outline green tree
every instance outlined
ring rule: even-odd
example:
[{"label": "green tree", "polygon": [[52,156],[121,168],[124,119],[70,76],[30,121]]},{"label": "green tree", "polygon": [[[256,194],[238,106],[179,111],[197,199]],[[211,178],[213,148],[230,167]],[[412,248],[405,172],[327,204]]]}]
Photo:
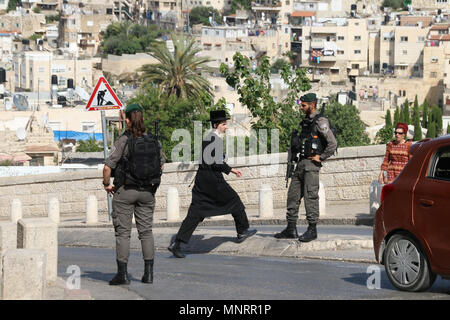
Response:
[{"label": "green tree", "polygon": [[7,9],[6,10],[7,12],[11,11],[15,11],[17,6],[20,2],[20,0],[9,0],[8,3]]},{"label": "green tree", "polygon": [[155,42],[155,39],[167,32],[154,25],[144,26],[126,21],[124,22],[118,22],[108,25],[103,39],[101,45],[101,49],[103,53],[108,54],[122,55],[123,54],[134,54],[140,52],[146,52],[151,45]]},{"label": "green tree", "polygon": [[430,123],[429,124],[428,130],[426,136],[428,138],[435,138],[436,136],[436,123],[434,122],[432,122]]},{"label": "green tree", "polygon": [[240,97],[239,100],[241,104],[247,107],[255,121],[252,125],[252,129],[279,129],[280,152],[286,151],[290,143],[290,136],[293,129],[299,129],[302,116],[300,108],[296,102],[302,92],[309,90],[311,87],[305,69],[300,68],[292,70],[286,61],[281,68],[281,77],[288,87],[288,92],[285,98],[280,102],[275,102],[274,98],[271,91],[270,76],[270,62],[267,56],[262,57],[256,69],[252,72],[250,59],[238,52],[233,56],[234,68],[232,71],[226,64],[222,63],[220,67],[220,71],[225,77],[227,84],[236,89]]},{"label": "green tree", "polygon": [[209,19],[210,16],[214,16],[214,20],[218,25],[222,24],[222,17],[218,10],[210,6],[209,7],[203,6],[198,6],[193,8],[189,14],[189,18],[190,24],[191,26],[195,24],[201,24],[206,26],[210,26]]},{"label": "green tree", "polygon": [[389,108],[386,112],[385,121],[385,127],[389,128],[393,128],[393,126],[391,114],[391,113]]},{"label": "green tree", "polygon": [[272,64],[270,69],[271,73],[278,73],[282,68],[285,64],[286,61],[285,60],[280,58],[281,59],[278,59]]},{"label": "green tree", "polygon": [[168,161],[172,161],[171,157],[171,153],[174,147],[182,141],[172,141],[172,134],[177,129],[184,129],[188,130],[191,136],[191,160],[193,159],[194,153],[194,121],[199,121],[203,122],[204,130],[209,129],[209,111],[225,107],[222,99],[214,106],[213,101],[207,94],[194,99],[187,99],[179,98],[174,95],[170,96],[161,92],[156,88],[149,87],[138,91],[136,97],[130,99],[127,103],[139,103],[143,108],[146,127],[152,133],[154,133],[154,123],[159,117],[159,138],[162,144],[163,153]]},{"label": "green tree", "polygon": [[423,104],[422,105],[423,112],[422,115],[422,125],[424,128],[428,128],[429,119],[429,107],[426,99],[425,99]]},{"label": "green tree", "polygon": [[361,146],[370,144],[370,139],[365,131],[364,125],[360,118],[358,109],[353,105],[341,105],[333,98],[330,103],[326,106],[324,114],[326,116],[336,129],[337,139],[339,147]]},{"label": "green tree", "polygon": [[236,10],[251,10],[251,0],[232,0],[231,3],[231,13],[236,13]]},{"label": "green tree", "polygon": [[450,134],[450,121],[447,125],[446,135],[447,133],[447,135]]},{"label": "green tree", "polygon": [[400,120],[400,111],[397,105],[395,112],[394,113],[394,119],[393,126],[396,126],[398,122],[402,122]]},{"label": "green tree", "polygon": [[384,0],[382,6],[385,7],[389,7],[395,9],[403,8],[403,0]]},{"label": "green tree", "polygon": [[433,105],[431,109],[430,120],[430,122],[434,122],[436,126],[436,136],[438,136],[442,134],[443,126],[442,114],[442,110],[436,105]]},{"label": "green tree", "polygon": [[[422,129],[420,123],[420,114],[418,110],[418,104],[417,107],[417,112],[414,113],[414,135],[413,139],[414,141],[418,141],[422,139]],[[416,110],[416,106],[414,109]]]},{"label": "green tree", "polygon": [[80,140],[78,141],[78,145],[76,149],[77,152],[96,152],[103,151],[103,149],[100,145],[100,142],[96,141],[95,138],[90,138],[87,140]]},{"label": "green tree", "polygon": [[140,71],[142,71],[140,78],[143,82],[143,87],[150,86],[157,86],[161,92],[171,95],[175,95],[179,98],[195,98],[200,97],[203,93],[213,97],[212,89],[209,82],[200,74],[211,70],[206,64],[212,60],[208,57],[197,57],[197,54],[202,51],[193,38],[186,38],[182,36],[179,37],[172,34],[172,38],[174,47],[174,53],[172,54],[163,42],[152,47],[150,54],[160,62],[156,64],[148,64],[141,67]]},{"label": "green tree", "polygon": [[407,98],[403,106],[402,113],[403,111],[402,120],[401,122],[408,123],[406,124],[411,124],[411,120],[409,106],[409,102]]},{"label": "green tree", "polygon": [[375,143],[378,144],[387,144],[388,142],[393,140],[393,128],[384,126],[376,133],[375,139]]}]

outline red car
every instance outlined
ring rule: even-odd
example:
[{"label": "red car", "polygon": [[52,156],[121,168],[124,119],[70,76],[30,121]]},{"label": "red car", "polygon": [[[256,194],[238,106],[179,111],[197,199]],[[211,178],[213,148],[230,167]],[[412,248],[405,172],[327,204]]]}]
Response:
[{"label": "red car", "polygon": [[389,279],[396,288],[406,291],[424,291],[430,288],[438,275],[450,280],[450,135],[434,139],[426,139],[414,144],[411,148],[412,157],[397,178],[390,184],[383,186],[381,196],[381,204],[375,215],[373,238],[375,255],[378,262],[385,265],[385,269]]}]

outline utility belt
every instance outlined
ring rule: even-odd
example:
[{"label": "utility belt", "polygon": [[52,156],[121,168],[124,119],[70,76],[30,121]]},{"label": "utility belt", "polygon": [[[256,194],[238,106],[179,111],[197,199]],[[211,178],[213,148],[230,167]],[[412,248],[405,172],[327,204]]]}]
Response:
[{"label": "utility belt", "polygon": [[124,185],[124,189],[127,190],[132,189],[130,190],[145,191],[150,192],[154,194],[157,190],[159,186],[159,184],[154,184],[142,186],[142,185],[135,184],[129,183],[125,183]]}]

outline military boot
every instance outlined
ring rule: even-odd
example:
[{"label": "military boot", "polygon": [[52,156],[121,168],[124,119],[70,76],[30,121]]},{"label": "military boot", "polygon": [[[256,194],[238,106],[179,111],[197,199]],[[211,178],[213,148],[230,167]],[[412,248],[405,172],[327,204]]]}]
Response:
[{"label": "military boot", "polygon": [[153,268],[154,260],[144,260],[145,264],[144,270],[144,274],[141,280],[144,283],[153,283]]},{"label": "military boot", "polygon": [[309,224],[309,225],[306,232],[299,237],[298,240],[301,242],[309,242],[313,240],[317,239],[317,233],[316,224]]},{"label": "military boot", "polygon": [[298,238],[297,228],[296,227],[296,223],[290,222],[288,222],[288,224],[286,228],[282,231],[279,233],[275,234],[275,236],[274,237],[278,239],[294,239]]},{"label": "military boot", "polygon": [[185,255],[181,252],[181,248],[180,246],[181,242],[177,240],[173,241],[168,248],[169,251],[172,252],[175,257],[180,258],[185,258]]},{"label": "military boot", "polygon": [[127,263],[123,262],[121,262],[117,260],[118,270],[117,274],[116,275],[109,283],[111,285],[117,285],[130,284],[130,281],[128,277],[127,270]]}]

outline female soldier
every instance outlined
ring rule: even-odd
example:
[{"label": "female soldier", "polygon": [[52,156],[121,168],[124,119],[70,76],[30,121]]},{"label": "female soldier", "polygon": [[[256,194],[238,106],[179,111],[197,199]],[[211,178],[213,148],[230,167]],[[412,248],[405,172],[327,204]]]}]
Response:
[{"label": "female soldier", "polygon": [[[116,239],[116,256],[118,271],[116,275],[109,283],[111,285],[130,284],[127,272],[127,265],[130,249],[130,240],[133,214],[135,215],[136,225],[141,243],[143,256],[145,263],[144,274],[141,282],[148,283],[153,283],[154,242],[152,228],[155,203],[154,195],[159,184],[164,162],[160,143],[145,134],[145,126],[141,107],[137,104],[129,104],[125,111],[126,116],[125,120],[128,130],[118,138],[115,144],[115,150],[105,161],[103,173],[103,184],[106,191],[113,194],[113,209],[112,216]],[[142,167],[153,163],[157,173],[153,174],[143,182],[131,171],[142,169],[147,172],[152,171]],[[135,152],[133,148],[137,144],[142,143],[149,143],[150,147],[140,148],[140,150],[145,150],[145,154]],[[116,169],[113,187],[110,183],[111,169]],[[149,161],[138,161],[138,155],[147,159]],[[135,168],[134,161],[141,168]]]},{"label": "female soldier", "polygon": [[210,111],[210,119],[213,129],[209,135],[203,140],[202,147],[202,160],[197,172],[192,193],[192,201],[187,216],[183,222],[174,240],[168,248],[177,258],[183,258],[186,256],[181,252],[180,243],[187,243],[199,223],[207,217],[232,213],[235,222],[237,233],[238,242],[242,242],[247,238],[255,234],[257,230],[249,230],[249,224],[244,205],[238,195],[225,180],[222,173],[228,174],[231,172],[238,177],[242,176],[241,170],[233,169],[224,162],[223,147],[223,139],[219,136],[224,134],[227,128],[226,120],[228,119],[224,110]]}]

